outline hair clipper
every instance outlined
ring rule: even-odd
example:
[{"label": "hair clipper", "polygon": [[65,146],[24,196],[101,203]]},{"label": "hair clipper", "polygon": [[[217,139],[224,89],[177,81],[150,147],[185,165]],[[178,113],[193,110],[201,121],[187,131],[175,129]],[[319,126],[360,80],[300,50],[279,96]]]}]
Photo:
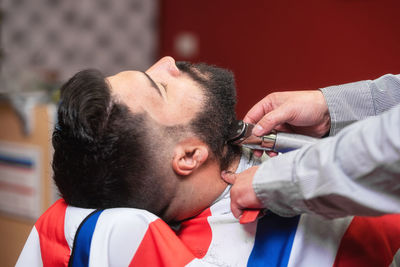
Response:
[{"label": "hair clipper", "polygon": [[255,125],[254,124],[246,123],[240,120],[231,125],[232,136],[227,142],[233,144],[238,145],[249,148],[253,150],[259,150],[280,152],[284,153],[293,150],[297,149],[305,145],[311,144],[316,142],[320,139],[303,135],[290,133],[278,132],[274,131],[266,135],[260,136],[256,136],[251,133]]}]

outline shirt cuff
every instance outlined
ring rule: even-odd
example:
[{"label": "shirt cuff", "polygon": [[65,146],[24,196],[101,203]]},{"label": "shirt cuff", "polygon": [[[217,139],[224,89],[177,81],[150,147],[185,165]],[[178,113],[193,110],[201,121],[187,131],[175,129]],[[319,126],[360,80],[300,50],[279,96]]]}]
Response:
[{"label": "shirt cuff", "polygon": [[359,82],[350,83],[342,85],[332,86],[320,89],[323,94],[328,106],[331,120],[330,136],[336,135],[339,131],[349,124],[367,117],[375,115],[375,109],[370,88],[371,81],[361,81]]},{"label": "shirt cuff", "polygon": [[252,185],[257,196],[262,203],[264,207],[281,216],[288,217],[294,216],[305,212],[307,208],[302,200],[299,187],[293,176],[294,159],[298,151],[292,151],[272,158],[264,162],[259,168],[255,174]]}]

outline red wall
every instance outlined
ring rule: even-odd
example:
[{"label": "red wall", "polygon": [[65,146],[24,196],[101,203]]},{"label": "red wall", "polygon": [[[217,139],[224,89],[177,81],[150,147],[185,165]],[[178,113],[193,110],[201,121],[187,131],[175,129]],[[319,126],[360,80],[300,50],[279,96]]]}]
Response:
[{"label": "red wall", "polygon": [[[235,72],[238,89],[238,115],[242,118],[249,108],[269,92],[285,90],[310,89],[365,79],[375,78],[386,73],[400,73],[400,0],[333,0],[329,1],[317,0],[289,1],[255,0],[161,0],[160,37],[160,56],[170,55],[178,60],[201,61],[229,68]],[[197,54],[186,58],[179,54],[174,47],[175,38],[182,32],[191,32],[199,39],[199,49]]]}]

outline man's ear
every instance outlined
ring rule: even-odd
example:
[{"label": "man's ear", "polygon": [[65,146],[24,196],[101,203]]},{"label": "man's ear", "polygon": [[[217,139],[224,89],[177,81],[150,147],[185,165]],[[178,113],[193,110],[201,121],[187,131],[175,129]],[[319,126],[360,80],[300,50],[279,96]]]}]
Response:
[{"label": "man's ear", "polygon": [[172,166],[176,174],[183,176],[186,176],[192,174],[192,172],[201,166],[207,159],[209,154],[207,145],[200,141],[190,139],[192,140],[186,140],[177,144],[174,150],[174,154],[172,164]]}]

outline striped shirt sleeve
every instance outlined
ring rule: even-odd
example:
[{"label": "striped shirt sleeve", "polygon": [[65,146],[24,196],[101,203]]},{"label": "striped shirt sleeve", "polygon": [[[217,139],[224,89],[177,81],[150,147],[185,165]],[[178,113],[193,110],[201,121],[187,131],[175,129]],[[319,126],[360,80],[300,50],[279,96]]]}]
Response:
[{"label": "striped shirt sleeve", "polygon": [[324,95],[331,117],[331,123],[330,136],[335,135],[346,126],[356,121],[361,120],[367,117],[377,115],[391,108],[400,102],[400,75],[387,74],[375,80],[369,80],[328,87],[320,89]]}]

